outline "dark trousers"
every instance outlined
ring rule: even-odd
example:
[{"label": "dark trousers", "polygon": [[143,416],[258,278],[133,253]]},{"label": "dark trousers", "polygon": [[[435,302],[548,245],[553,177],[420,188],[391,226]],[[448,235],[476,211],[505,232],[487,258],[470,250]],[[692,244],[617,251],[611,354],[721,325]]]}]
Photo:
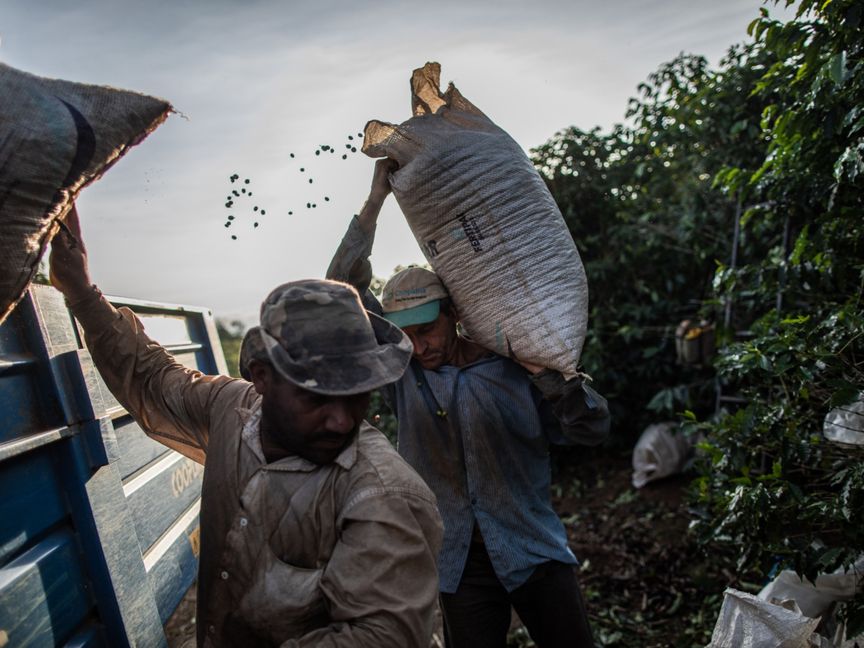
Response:
[{"label": "dark trousers", "polygon": [[573,566],[553,561],[541,564],[525,584],[508,593],[496,576],[483,543],[472,543],[462,580],[456,592],[451,594],[440,594],[447,648],[504,648],[511,619],[511,605],[516,611],[538,648],[593,648],[594,644],[582,596],[575,577]]}]

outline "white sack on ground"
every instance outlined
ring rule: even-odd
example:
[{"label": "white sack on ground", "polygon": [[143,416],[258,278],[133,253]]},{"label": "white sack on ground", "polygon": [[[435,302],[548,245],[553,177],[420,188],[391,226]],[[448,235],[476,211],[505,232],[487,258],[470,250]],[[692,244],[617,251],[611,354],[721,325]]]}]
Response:
[{"label": "white sack on ground", "polygon": [[707,648],[806,648],[810,646],[810,638],[819,623],[819,619],[812,619],[801,614],[800,611],[792,610],[762,600],[755,596],[728,587],[724,593],[724,601],[713,632],[711,642]]},{"label": "white sack on ground", "polygon": [[587,282],[581,260],[559,210],[545,184],[519,145],[451,85],[443,96],[439,90],[440,65],[429,62],[411,76],[413,117],[400,125],[371,121],[366,125],[363,152],[372,157],[387,156],[396,160],[401,168],[391,176],[392,190],[425,256],[451,293],[467,333],[478,343],[498,353],[560,371],[567,376],[575,374],[586,332],[588,299]]},{"label": "white sack on ground", "polygon": [[823,427],[823,434],[828,440],[838,443],[850,445],[864,445],[864,393],[859,393],[858,398],[853,403],[832,409],[826,416]]},{"label": "white sack on ground", "polygon": [[0,324],[24,295],[47,245],[81,189],[97,179],[131,147],[141,141],[167,117],[172,106],[163,100],[131,92],[33,76],[0,63],[0,229]]},{"label": "white sack on ground", "polygon": [[633,450],[632,459],[633,470],[632,483],[635,488],[641,488],[647,483],[682,471],[687,461],[693,444],[684,434],[680,432],[678,424],[674,422],[666,422],[648,426],[642,433]]},{"label": "white sack on ground", "polygon": [[864,580],[864,555],[848,570],[842,567],[830,574],[821,574],[816,579],[815,584],[800,578],[793,570],[784,570],[770,583],[759,592],[758,597],[765,601],[771,602],[794,601],[805,616],[816,618],[826,613],[833,602],[850,600],[861,587]]}]

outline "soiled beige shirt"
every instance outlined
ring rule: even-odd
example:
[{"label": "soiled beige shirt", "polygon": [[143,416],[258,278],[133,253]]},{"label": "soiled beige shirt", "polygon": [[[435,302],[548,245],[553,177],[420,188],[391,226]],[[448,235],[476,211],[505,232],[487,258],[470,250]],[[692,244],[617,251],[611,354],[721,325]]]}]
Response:
[{"label": "soiled beige shirt", "polygon": [[267,464],[263,454],[259,435],[260,398],[250,383],[223,376],[207,376],[179,365],[163,348],[146,336],[138,319],[127,309],[116,310],[96,292],[71,307],[85,330],[88,348],[108,387],[151,437],[205,465],[201,512],[201,545],[197,620],[199,646],[360,647],[427,648],[431,636],[438,586],[435,562],[443,530],[433,494],[376,429],[364,422],[357,438],[331,464],[317,465],[295,456]]}]

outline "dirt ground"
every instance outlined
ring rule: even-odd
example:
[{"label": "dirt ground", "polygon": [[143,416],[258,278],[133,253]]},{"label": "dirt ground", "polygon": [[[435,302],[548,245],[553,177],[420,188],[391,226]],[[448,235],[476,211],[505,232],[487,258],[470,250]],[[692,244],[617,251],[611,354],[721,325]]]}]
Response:
[{"label": "dirt ground", "polygon": [[704,646],[709,642],[726,586],[742,586],[734,575],[722,567],[723,560],[706,560],[687,533],[690,518],[684,493],[691,477],[679,475],[653,482],[638,490],[631,485],[631,454],[611,454],[603,449],[587,453],[571,450],[557,457],[558,470],[553,481],[553,502],[568,531],[571,547],[581,562],[578,575],[586,600],[596,640],[599,645],[647,648]]},{"label": "dirt ground", "polygon": [[[567,529],[572,549],[581,562],[577,573],[584,593],[597,643],[602,646],[655,648],[703,646],[708,643],[722,600],[722,593],[727,585],[742,587],[736,576],[719,566],[720,561],[705,561],[686,534],[689,521],[684,493],[689,478],[678,476],[651,483],[639,491],[631,486],[630,453],[611,453],[607,450],[580,451],[573,449],[556,454],[553,481],[553,502]],[[165,626],[169,648],[193,648],[195,632],[195,592],[193,587]],[[509,646],[523,648],[534,646],[516,619]],[[439,630],[431,646],[443,647]]]},{"label": "dirt ground", "polygon": [[196,585],[194,583],[164,627],[169,648],[195,648],[196,626]]}]

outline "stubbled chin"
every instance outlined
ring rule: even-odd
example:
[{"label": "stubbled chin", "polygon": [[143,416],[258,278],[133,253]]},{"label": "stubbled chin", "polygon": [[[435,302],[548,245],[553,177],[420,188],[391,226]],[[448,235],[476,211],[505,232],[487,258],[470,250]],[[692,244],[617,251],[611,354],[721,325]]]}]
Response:
[{"label": "stubbled chin", "polygon": [[437,354],[427,358],[416,358],[419,363],[424,369],[429,370],[436,370],[443,364],[440,355]]}]

